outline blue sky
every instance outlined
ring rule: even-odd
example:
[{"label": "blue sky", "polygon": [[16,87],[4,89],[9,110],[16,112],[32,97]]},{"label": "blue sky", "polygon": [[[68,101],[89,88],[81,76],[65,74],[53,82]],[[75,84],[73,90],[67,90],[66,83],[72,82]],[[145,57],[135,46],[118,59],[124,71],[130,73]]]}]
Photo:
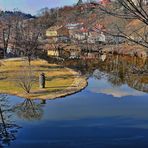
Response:
[{"label": "blue sky", "polygon": [[37,11],[41,9],[41,8],[48,7],[50,8],[63,6],[66,5],[71,5],[77,3],[78,0],[0,0],[0,9],[5,10],[13,10],[15,8],[19,9],[19,10],[24,12],[33,14],[33,15],[37,13]]}]

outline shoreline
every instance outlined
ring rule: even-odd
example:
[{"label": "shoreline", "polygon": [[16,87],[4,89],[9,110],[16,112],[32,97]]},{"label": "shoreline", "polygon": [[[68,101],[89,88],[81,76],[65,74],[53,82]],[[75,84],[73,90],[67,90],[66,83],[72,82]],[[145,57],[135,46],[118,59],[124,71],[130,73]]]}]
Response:
[{"label": "shoreline", "polygon": [[119,46],[115,46],[105,47],[101,50],[103,54],[104,53],[108,53],[120,55],[127,56],[135,57],[134,56],[141,58],[147,58],[148,56],[148,52],[145,48],[135,44],[134,45],[130,44],[131,45],[125,44],[119,44]]},{"label": "shoreline", "polygon": [[[7,90],[2,90],[1,89],[0,94],[12,95],[18,97],[35,100],[39,99],[42,100],[51,100],[62,97],[66,97],[66,96],[74,94],[81,91],[82,90],[87,86],[87,81],[85,77],[81,76],[81,74],[80,74],[74,70],[66,67],[63,67],[65,68],[59,70],[63,71],[61,70],[66,70],[69,75],[74,79],[71,85],[64,86],[66,87],[61,90],[58,90],[58,87],[56,92],[56,88],[52,93],[52,91],[48,93],[48,91],[47,90],[51,88],[48,86],[45,87],[45,89],[37,89],[32,91],[28,94],[24,92],[20,91],[22,92],[15,92],[15,91],[13,92],[9,91],[9,88],[7,92]],[[40,95],[41,96],[36,96],[36,95]],[[55,83],[53,82],[55,81],[51,82],[51,83]],[[60,65],[55,65],[58,66]],[[12,83],[14,82],[9,82]],[[60,75],[59,76],[60,78]]]},{"label": "shoreline", "polygon": [[[96,50],[98,53],[105,54],[111,53],[112,54],[124,55],[127,56],[127,55],[132,57],[135,56],[141,58],[147,58],[148,56],[148,50],[145,48],[141,46],[136,44],[122,43],[123,44],[115,45],[106,45],[102,46],[102,47],[99,51],[96,47]],[[79,49],[79,51],[81,50],[79,45],[74,44],[70,44],[66,43],[68,44],[63,44],[61,45],[60,43],[61,48],[62,47],[64,51],[69,51],[69,49],[72,49],[76,51]],[[85,45],[84,48],[86,48]],[[94,52],[93,49],[92,52]],[[99,44],[98,47],[99,49]],[[100,46],[101,48],[101,45]]]}]

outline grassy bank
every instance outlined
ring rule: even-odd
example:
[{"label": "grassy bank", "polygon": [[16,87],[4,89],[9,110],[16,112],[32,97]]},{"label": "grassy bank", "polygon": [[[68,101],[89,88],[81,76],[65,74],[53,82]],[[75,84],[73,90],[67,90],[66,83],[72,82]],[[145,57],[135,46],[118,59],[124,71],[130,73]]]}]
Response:
[{"label": "grassy bank", "polygon": [[[47,62],[43,60],[36,60],[32,61],[31,66],[33,76],[34,74],[35,79],[30,94],[25,93],[21,86],[20,88],[19,82],[19,78],[23,76],[25,71],[25,67],[29,66],[28,65],[28,62],[24,59],[16,59],[12,60],[5,60],[1,61],[0,72],[0,93],[4,93],[8,94],[15,95],[22,97],[34,99],[52,99],[70,94],[76,92],[80,90],[86,86],[86,82],[85,78],[81,77],[78,73],[70,69],[59,66],[55,64],[50,64]],[[44,72],[46,76],[46,88],[44,89],[40,89],[39,87],[39,83],[38,79],[39,75],[43,72]]]}]

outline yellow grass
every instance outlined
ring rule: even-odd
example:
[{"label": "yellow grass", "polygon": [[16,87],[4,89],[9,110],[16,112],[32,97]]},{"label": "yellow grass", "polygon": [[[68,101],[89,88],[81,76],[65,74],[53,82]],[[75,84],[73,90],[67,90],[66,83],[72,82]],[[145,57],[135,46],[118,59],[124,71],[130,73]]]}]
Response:
[{"label": "yellow grass", "polygon": [[[24,67],[28,66],[28,62],[24,59],[25,60],[19,59],[15,60],[9,60],[1,61],[0,72],[0,93],[3,93],[15,95],[27,98],[36,99],[51,99],[73,93],[85,87],[86,83],[85,79],[80,77],[77,72],[74,71],[70,69],[59,66],[55,64],[50,64],[47,62],[43,60],[35,60],[31,62],[32,72],[36,79],[36,80],[33,84],[33,86],[30,94],[25,93],[25,91],[16,83],[18,83],[18,79],[22,74],[23,76]],[[46,76],[46,88],[44,89],[40,89],[38,79],[39,75],[43,72],[44,72]]]}]

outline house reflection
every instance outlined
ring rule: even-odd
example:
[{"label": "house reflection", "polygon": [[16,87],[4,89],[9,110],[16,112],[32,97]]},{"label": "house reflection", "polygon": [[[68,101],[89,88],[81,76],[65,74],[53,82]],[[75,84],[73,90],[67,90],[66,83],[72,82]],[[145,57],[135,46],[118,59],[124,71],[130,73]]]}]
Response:
[{"label": "house reflection", "polygon": [[83,60],[71,60],[65,61],[65,65],[70,67],[73,68],[80,70],[82,73],[84,75],[89,73],[90,77],[94,77],[97,79],[101,79],[101,76],[106,76],[109,83],[110,83],[114,86],[118,87],[123,85],[126,84],[130,87],[136,89],[136,90],[148,93],[148,59],[146,58],[142,59],[135,57],[124,56],[118,55],[105,55],[105,59],[104,57],[102,61],[102,55],[98,56],[99,57],[93,59],[83,58]]}]

